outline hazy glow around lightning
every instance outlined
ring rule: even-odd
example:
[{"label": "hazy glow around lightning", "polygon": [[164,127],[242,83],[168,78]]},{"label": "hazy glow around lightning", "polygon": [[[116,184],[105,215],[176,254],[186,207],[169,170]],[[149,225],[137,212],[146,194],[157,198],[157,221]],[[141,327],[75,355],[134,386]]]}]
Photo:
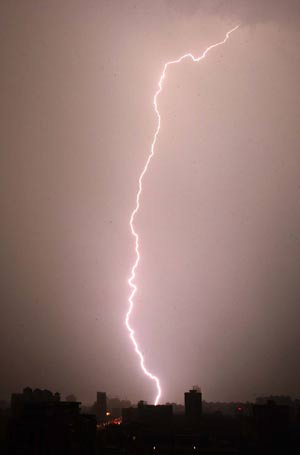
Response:
[{"label": "hazy glow around lightning", "polygon": [[161,126],[161,118],[157,103],[158,97],[162,90],[163,84],[166,74],[167,69],[171,65],[179,63],[185,59],[191,59],[195,62],[198,62],[205,58],[208,52],[212,49],[225,43],[228,39],[231,33],[235,31],[240,26],[237,26],[227,32],[225,38],[221,41],[210,46],[198,57],[195,57],[190,53],[185,54],[175,60],[167,62],[164,66],[158,84],[158,88],[154,95],[153,102],[154,109],[157,117],[157,126],[153,138],[149,154],[143,169],[139,177],[138,184],[138,191],[136,195],[136,202],[135,207],[130,217],[129,224],[131,233],[135,239],[135,247],[136,259],[131,269],[131,273],[128,281],[129,285],[132,290],[128,299],[129,307],[125,319],[125,324],[127,328],[136,353],[140,360],[140,365],[145,375],[155,382],[157,391],[154,404],[157,405],[161,396],[161,389],[158,377],[151,373],[145,366],[145,361],[134,335],[135,333],[130,324],[130,318],[134,305],[134,297],[137,291],[137,286],[135,283],[135,273],[140,260],[139,243],[139,237],[134,228],[134,220],[140,206],[140,198],[142,191],[142,184],[143,178],[148,169],[148,167],[155,151],[155,147],[157,139]]}]

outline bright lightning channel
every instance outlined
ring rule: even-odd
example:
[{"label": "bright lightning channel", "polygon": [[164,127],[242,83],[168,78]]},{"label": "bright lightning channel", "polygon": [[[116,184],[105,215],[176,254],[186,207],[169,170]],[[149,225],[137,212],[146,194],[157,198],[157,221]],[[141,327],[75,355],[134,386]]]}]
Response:
[{"label": "bright lightning channel", "polygon": [[151,160],[155,152],[155,147],[161,126],[161,116],[158,107],[157,101],[163,87],[163,82],[165,78],[168,67],[175,64],[179,63],[185,59],[192,59],[193,62],[198,62],[204,59],[210,50],[223,44],[227,41],[231,33],[238,29],[239,25],[227,32],[225,38],[219,42],[209,46],[199,57],[195,57],[193,54],[189,53],[183,55],[177,59],[172,61],[168,61],[164,66],[158,82],[158,88],[154,95],[153,102],[154,110],[157,117],[157,126],[153,138],[149,154],[143,169],[139,177],[138,184],[138,191],[136,195],[136,202],[134,210],[131,214],[129,223],[131,232],[135,240],[135,247],[136,259],[131,269],[131,273],[129,278],[128,283],[132,291],[128,299],[129,307],[125,319],[125,324],[128,330],[130,338],[133,344],[135,351],[139,358],[141,368],[145,375],[155,382],[157,392],[154,403],[157,406],[161,396],[161,388],[159,378],[150,372],[145,366],[145,360],[136,340],[134,331],[130,324],[130,317],[132,313],[134,305],[134,297],[137,291],[137,286],[135,283],[136,270],[140,261],[139,242],[139,236],[134,227],[134,219],[140,207],[140,199],[142,191],[142,184],[144,176],[148,169]]}]

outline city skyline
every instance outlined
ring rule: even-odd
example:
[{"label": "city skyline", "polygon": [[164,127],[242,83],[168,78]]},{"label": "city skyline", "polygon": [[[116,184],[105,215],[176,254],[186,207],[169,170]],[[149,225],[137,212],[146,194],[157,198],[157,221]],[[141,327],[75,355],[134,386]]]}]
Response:
[{"label": "city skyline", "polygon": [[164,63],[188,52],[199,55],[211,44],[222,40],[228,30],[240,24],[239,30],[225,46],[217,48],[199,66],[187,61],[170,70],[159,103],[163,126],[157,145],[159,158],[153,161],[144,183],[142,206],[136,221],[144,256],[138,269],[139,290],[132,322],[150,370],[158,372],[164,393],[162,402],[178,402],[193,383],[200,385],[208,401],[250,401],[264,394],[299,396],[300,370],[299,301],[300,297],[299,118],[300,95],[299,86],[300,5],[295,1],[192,1],[120,2],[63,1],[37,5],[33,0],[0,3],[2,69],[0,79],[3,94],[1,106],[1,249],[0,400],[27,385],[60,391],[63,396],[72,393],[86,403],[94,401],[94,391],[99,390],[137,402],[141,398],[153,402],[153,387],[140,371],[124,323],[128,293],[127,279],[134,256],[128,221],[133,208],[137,180],[148,153],[155,128],[152,101]]}]

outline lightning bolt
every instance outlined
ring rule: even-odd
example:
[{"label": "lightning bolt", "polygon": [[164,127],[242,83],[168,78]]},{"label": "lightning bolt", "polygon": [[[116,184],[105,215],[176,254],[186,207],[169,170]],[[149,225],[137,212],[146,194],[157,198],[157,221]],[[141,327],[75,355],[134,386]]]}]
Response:
[{"label": "lightning bolt", "polygon": [[135,337],[135,332],[130,324],[130,319],[134,306],[134,297],[137,291],[137,285],[135,284],[136,270],[140,261],[139,242],[139,236],[134,227],[134,219],[140,208],[140,198],[141,196],[143,179],[147,171],[155,152],[155,147],[161,126],[161,116],[158,107],[157,101],[163,87],[163,82],[165,78],[168,67],[175,64],[179,63],[185,59],[190,59],[194,62],[198,62],[204,59],[210,50],[221,45],[226,43],[231,33],[238,29],[239,25],[227,32],[225,38],[221,41],[210,46],[198,57],[196,57],[190,53],[185,54],[175,60],[169,61],[165,64],[158,82],[158,88],[154,95],[153,102],[154,110],[157,117],[157,126],[153,138],[149,154],[143,169],[138,180],[138,191],[136,195],[136,200],[135,207],[130,216],[129,224],[131,233],[135,240],[135,249],[136,259],[131,269],[131,273],[128,282],[131,289],[130,295],[128,299],[129,307],[125,319],[125,324],[129,333],[130,338],[132,342],[136,353],[139,358],[141,368],[145,375],[151,379],[155,383],[157,391],[154,404],[157,405],[161,396],[161,388],[159,378],[150,372],[146,367],[144,357],[139,347]]}]

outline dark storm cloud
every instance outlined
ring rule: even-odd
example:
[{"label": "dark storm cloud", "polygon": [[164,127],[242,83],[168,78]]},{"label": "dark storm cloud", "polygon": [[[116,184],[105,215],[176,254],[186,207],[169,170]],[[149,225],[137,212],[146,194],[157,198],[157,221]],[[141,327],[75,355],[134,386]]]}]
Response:
[{"label": "dark storm cloud", "polygon": [[190,15],[199,12],[207,14],[236,19],[240,20],[242,24],[250,24],[270,22],[274,22],[281,23],[285,22],[293,24],[299,24],[300,2],[297,0],[246,0],[189,0],[185,1],[181,0],[166,0],[168,7],[173,11],[181,15]]}]

